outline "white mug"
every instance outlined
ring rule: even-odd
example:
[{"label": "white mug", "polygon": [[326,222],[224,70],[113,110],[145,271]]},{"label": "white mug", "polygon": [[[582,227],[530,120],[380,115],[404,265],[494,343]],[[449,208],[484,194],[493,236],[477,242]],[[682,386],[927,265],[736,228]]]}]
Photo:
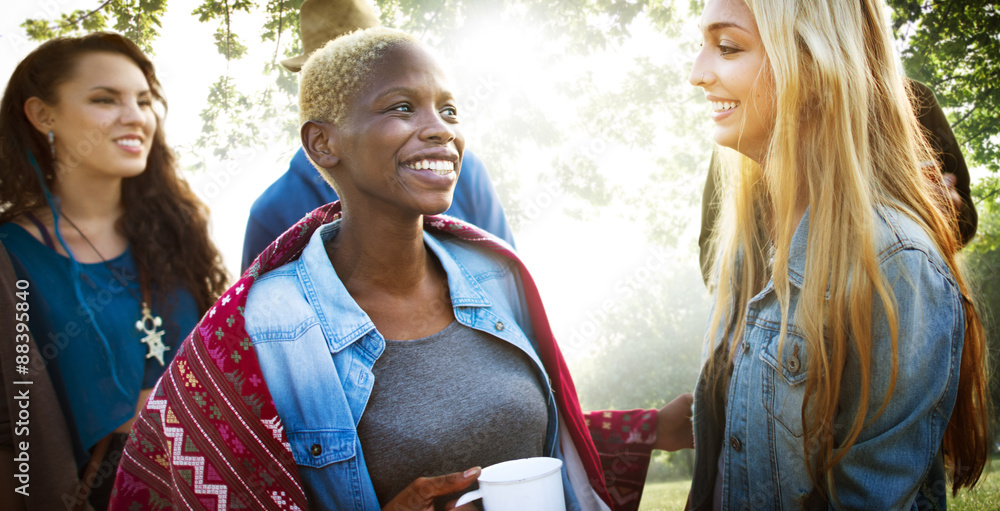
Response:
[{"label": "white mug", "polygon": [[565,500],[563,492],[561,469],[564,462],[555,458],[536,457],[507,461],[484,468],[478,480],[480,489],[465,494],[455,503],[457,507],[482,497],[485,511],[565,511]]}]

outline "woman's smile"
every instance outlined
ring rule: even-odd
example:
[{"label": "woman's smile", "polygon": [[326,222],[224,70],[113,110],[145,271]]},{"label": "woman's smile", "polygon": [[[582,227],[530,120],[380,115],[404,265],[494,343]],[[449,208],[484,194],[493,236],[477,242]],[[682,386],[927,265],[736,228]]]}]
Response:
[{"label": "woman's smile", "polygon": [[726,99],[708,95],[705,99],[710,102],[711,106],[710,116],[715,122],[719,122],[728,118],[734,113],[741,104],[740,101],[733,99]]},{"label": "woman's smile", "polygon": [[142,155],[144,150],[143,137],[138,135],[126,135],[113,139],[113,142],[120,148],[127,153],[134,155]]},{"label": "woman's smile", "polygon": [[403,169],[419,180],[423,182],[429,187],[451,187],[457,179],[457,174],[455,171],[455,164],[453,161],[430,159],[423,159],[402,164]]}]

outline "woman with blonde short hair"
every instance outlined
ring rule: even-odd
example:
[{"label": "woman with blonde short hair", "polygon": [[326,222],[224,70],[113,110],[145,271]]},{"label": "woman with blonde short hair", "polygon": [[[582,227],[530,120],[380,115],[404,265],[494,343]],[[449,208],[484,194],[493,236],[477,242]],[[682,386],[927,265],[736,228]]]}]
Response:
[{"label": "woman with blonde short hair", "polygon": [[[481,467],[521,458],[548,457],[563,491],[555,496],[567,509],[607,510],[612,504],[599,457],[532,278],[508,244],[468,224],[440,215],[451,203],[464,149],[459,107],[440,64],[423,44],[396,29],[370,28],[335,39],[311,55],[303,68],[300,87],[301,141],[310,160],[337,191],[341,201],[318,208],[276,240],[205,316],[147,403],[123,459],[112,510],[238,505],[255,509],[424,509],[450,505],[478,479]],[[594,424],[616,423],[616,434],[672,451],[690,445],[689,395],[680,397],[661,411],[612,414]],[[649,459],[633,455],[626,464],[613,455],[605,456],[623,479]]]}]

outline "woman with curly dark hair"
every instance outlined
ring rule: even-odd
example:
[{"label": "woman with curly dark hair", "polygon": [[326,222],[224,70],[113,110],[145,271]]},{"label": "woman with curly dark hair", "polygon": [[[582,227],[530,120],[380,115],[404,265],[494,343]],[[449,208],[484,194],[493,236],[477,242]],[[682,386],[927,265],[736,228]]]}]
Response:
[{"label": "woman with curly dark hair", "polygon": [[[222,292],[227,278],[219,253],[209,238],[207,208],[178,174],[172,154],[166,144],[159,112],[166,105],[151,62],[134,43],[117,34],[95,33],[81,37],[54,39],[43,44],[17,65],[0,104],[0,240],[9,255],[27,306],[21,306],[43,364],[32,368],[32,378],[49,377],[74,451],[65,455],[74,461],[80,483],[70,497],[81,507],[88,502],[98,508],[105,508],[117,461],[136,412],[194,324]],[[0,415],[0,449],[12,447],[11,434],[6,413]],[[15,349],[0,351],[0,359],[14,356]],[[27,342],[28,335],[18,336],[16,342]]]}]

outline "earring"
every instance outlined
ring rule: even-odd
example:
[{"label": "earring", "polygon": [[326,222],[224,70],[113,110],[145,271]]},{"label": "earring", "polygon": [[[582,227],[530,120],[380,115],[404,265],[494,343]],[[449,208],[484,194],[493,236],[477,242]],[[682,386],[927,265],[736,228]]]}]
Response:
[{"label": "earring", "polygon": [[55,160],[56,153],[55,146],[55,137],[53,131],[50,130],[48,133],[48,139],[53,160]]}]

